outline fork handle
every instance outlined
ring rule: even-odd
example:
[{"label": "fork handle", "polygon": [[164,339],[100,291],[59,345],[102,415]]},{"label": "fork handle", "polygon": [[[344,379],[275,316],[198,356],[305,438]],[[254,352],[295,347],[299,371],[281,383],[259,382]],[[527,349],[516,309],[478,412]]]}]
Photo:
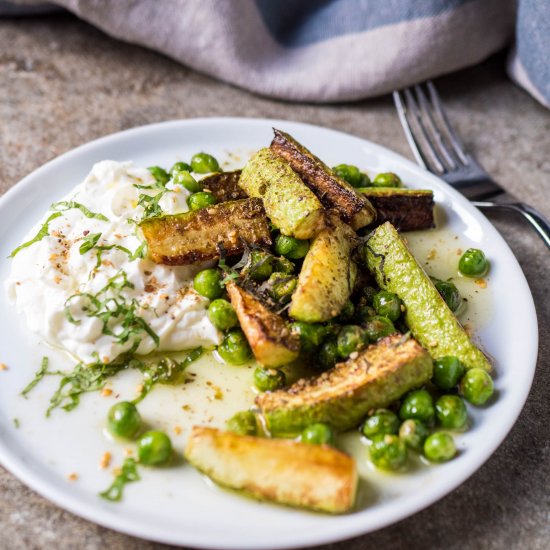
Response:
[{"label": "fork handle", "polygon": [[472,204],[482,210],[500,209],[507,210],[511,210],[520,214],[527,220],[539,235],[550,250],[550,223],[542,214],[535,209],[523,203],[506,203],[482,202],[472,201]]}]

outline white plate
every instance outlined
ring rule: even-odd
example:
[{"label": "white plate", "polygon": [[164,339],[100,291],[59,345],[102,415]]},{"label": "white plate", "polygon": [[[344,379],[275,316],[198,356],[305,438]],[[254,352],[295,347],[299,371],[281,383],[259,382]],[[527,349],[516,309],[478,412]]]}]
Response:
[{"label": "white plate", "polygon": [[[208,483],[189,466],[143,472],[143,481],[128,485],[123,502],[114,505],[96,496],[111,481],[110,473],[97,468],[103,451],[112,450],[116,465],[122,461],[122,445],[108,441],[102,433],[103,419],[114,399],[89,394],[74,412],[55,411],[50,419],[43,418],[54,380],[46,380],[25,400],[19,394],[39,365],[41,355],[47,354],[67,369],[71,363],[37,341],[25,328],[0,291],[0,361],[8,365],[10,370],[0,372],[0,462],[30,487],[67,510],[112,529],[161,542],[208,548],[281,548],[305,546],[344,539],[384,527],[426,507],[456,488],[487,460],[511,429],[528,395],[536,362],[538,334],[534,305],[526,280],[512,252],[491,224],[457,192],[406,159],[367,141],[328,129],[280,120],[218,118],[168,122],[137,128],[91,142],[53,160],[24,179],[0,199],[0,281],[6,280],[10,261],[5,259],[47,207],[84,178],[94,162],[105,159],[132,160],[141,167],[156,164],[167,166],[202,149],[224,159],[229,151],[241,152],[240,165],[252,151],[270,144],[272,126],[288,131],[330,165],[346,162],[358,165],[372,173],[391,170],[400,174],[407,185],[434,189],[442,224],[459,238],[455,241],[438,233],[432,236],[439,255],[448,258],[433,268],[438,276],[449,276],[450,265],[456,265],[456,247],[481,247],[491,259],[491,271],[486,290],[469,281],[461,281],[461,289],[471,297],[470,310],[482,345],[495,358],[497,399],[490,407],[470,411],[473,427],[457,439],[460,453],[455,460],[437,467],[423,467],[404,475],[385,475],[368,468],[365,448],[358,466],[368,481],[362,491],[361,502],[367,505],[352,513],[336,517],[310,513],[257,502],[221,490]],[[181,393],[157,389],[142,403],[144,416],[170,430],[171,414],[181,417]],[[66,476],[75,471],[79,480],[69,482]],[[417,243],[419,249],[427,250],[427,243]],[[16,429],[13,418],[19,419],[20,427]]]}]

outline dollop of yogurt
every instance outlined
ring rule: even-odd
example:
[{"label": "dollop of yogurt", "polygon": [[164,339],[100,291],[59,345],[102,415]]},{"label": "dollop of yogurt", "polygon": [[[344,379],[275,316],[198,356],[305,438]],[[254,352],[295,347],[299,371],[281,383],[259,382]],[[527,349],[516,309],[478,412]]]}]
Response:
[{"label": "dollop of yogurt", "polygon": [[96,164],[83,182],[76,186],[69,195],[53,205],[36,226],[31,229],[23,242],[36,241],[19,250],[13,258],[10,276],[5,284],[8,295],[31,329],[52,345],[64,349],[86,364],[100,362],[107,363],[128,352],[144,355],[156,351],[175,351],[220,344],[221,335],[207,317],[208,302],[192,289],[192,277],[202,266],[173,267],[156,264],[144,257],[144,246],[137,223],[146,213],[147,206],[156,203],[165,214],[176,214],[189,210],[186,201],[189,191],[170,182],[160,187],[147,169],[135,167],[131,162],[102,161]]}]

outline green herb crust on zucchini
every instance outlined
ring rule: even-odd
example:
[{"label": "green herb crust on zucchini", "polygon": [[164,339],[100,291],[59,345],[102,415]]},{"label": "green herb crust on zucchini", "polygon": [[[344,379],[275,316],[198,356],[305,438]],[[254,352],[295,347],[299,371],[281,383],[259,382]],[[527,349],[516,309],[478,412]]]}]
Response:
[{"label": "green herb crust on zucchini", "polygon": [[278,156],[286,161],[316,195],[326,208],[337,210],[343,221],[350,224],[353,229],[359,229],[372,223],[376,217],[376,211],[366,197],[357,191],[348,183],[334,173],[330,168],[287,133],[274,129],[275,136],[270,146],[271,150]]},{"label": "green herb crust on zucchini", "polygon": [[292,297],[289,315],[296,320],[310,323],[326,321],[338,315],[351,294],[353,290],[357,273],[356,265],[351,261],[351,253],[356,241],[356,236],[353,230],[336,216],[332,216],[328,219],[326,228],[320,232],[312,242],[303,263],[299,276],[297,288]]},{"label": "green herb crust on zucchini", "polygon": [[287,389],[262,394],[257,397],[255,403],[268,431],[275,435],[290,435],[298,433],[311,424],[319,422],[329,424],[336,430],[343,431],[356,427],[365,417],[371,409],[389,405],[408,391],[429,381],[432,375],[433,366],[430,356],[415,340],[399,335],[385,337],[377,343],[358,353],[357,357],[338,364],[332,369],[314,378],[300,380]]},{"label": "green herb crust on zucchini", "polygon": [[246,199],[227,202],[185,213],[148,219],[139,224],[147,243],[149,256],[154,262],[169,265],[186,265],[220,258],[222,251],[229,256],[243,253],[247,245],[271,246],[270,227],[262,203],[259,199]]},{"label": "green herb crust on zucchini", "polygon": [[467,369],[476,367],[490,372],[491,366],[487,358],[472,342],[464,329],[447,305],[430,279],[415,259],[396,229],[387,222],[374,230],[367,238],[364,249],[366,261],[381,288],[394,293],[402,300],[405,307],[405,321],[414,336],[430,353],[434,359],[449,356],[455,356],[464,364]]},{"label": "green herb crust on zucchini", "polygon": [[278,157],[267,147],[257,152],[249,161],[243,170],[238,184],[249,196],[261,198],[268,216],[274,224],[283,234],[301,239],[309,239],[315,236],[324,226],[324,208],[315,195],[302,181],[286,161]]}]

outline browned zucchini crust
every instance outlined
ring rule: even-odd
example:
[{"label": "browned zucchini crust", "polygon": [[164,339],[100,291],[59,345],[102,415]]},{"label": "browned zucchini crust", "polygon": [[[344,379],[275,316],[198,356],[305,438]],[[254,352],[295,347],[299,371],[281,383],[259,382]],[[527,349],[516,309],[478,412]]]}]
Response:
[{"label": "browned zucchini crust", "polygon": [[336,209],[342,219],[356,230],[372,223],[376,217],[376,211],[366,197],[358,192],[344,180],[340,178],[326,165],[287,133],[274,129],[275,136],[270,147],[276,154],[287,161],[295,172],[299,174],[306,185],[314,192],[325,207]]},{"label": "browned zucchini crust", "polygon": [[280,315],[271,311],[250,293],[231,282],[226,286],[229,297],[238,317],[242,329],[246,336],[256,360],[265,367],[279,367],[287,364],[297,359],[300,347],[300,340],[298,334],[291,332],[286,322]]},{"label": "browned zucchini crust", "polygon": [[392,188],[361,188],[360,191],[366,196],[376,209],[377,213],[376,226],[388,221],[400,231],[411,231],[429,229],[435,227],[434,218],[434,205],[433,192],[429,190],[423,190]]},{"label": "browned zucchini crust", "polygon": [[144,236],[147,241],[150,259],[159,264],[174,265],[186,265],[220,258],[222,249],[227,256],[244,253],[245,243],[267,247],[271,245],[271,238],[269,225],[261,199],[245,199],[222,203],[195,211],[146,220],[140,224]]},{"label": "browned zucchini crust", "polygon": [[241,169],[236,171],[216,173],[205,178],[200,181],[204,188],[206,190],[210,191],[218,203],[242,199],[248,198],[246,194],[238,184],[241,173]]}]

